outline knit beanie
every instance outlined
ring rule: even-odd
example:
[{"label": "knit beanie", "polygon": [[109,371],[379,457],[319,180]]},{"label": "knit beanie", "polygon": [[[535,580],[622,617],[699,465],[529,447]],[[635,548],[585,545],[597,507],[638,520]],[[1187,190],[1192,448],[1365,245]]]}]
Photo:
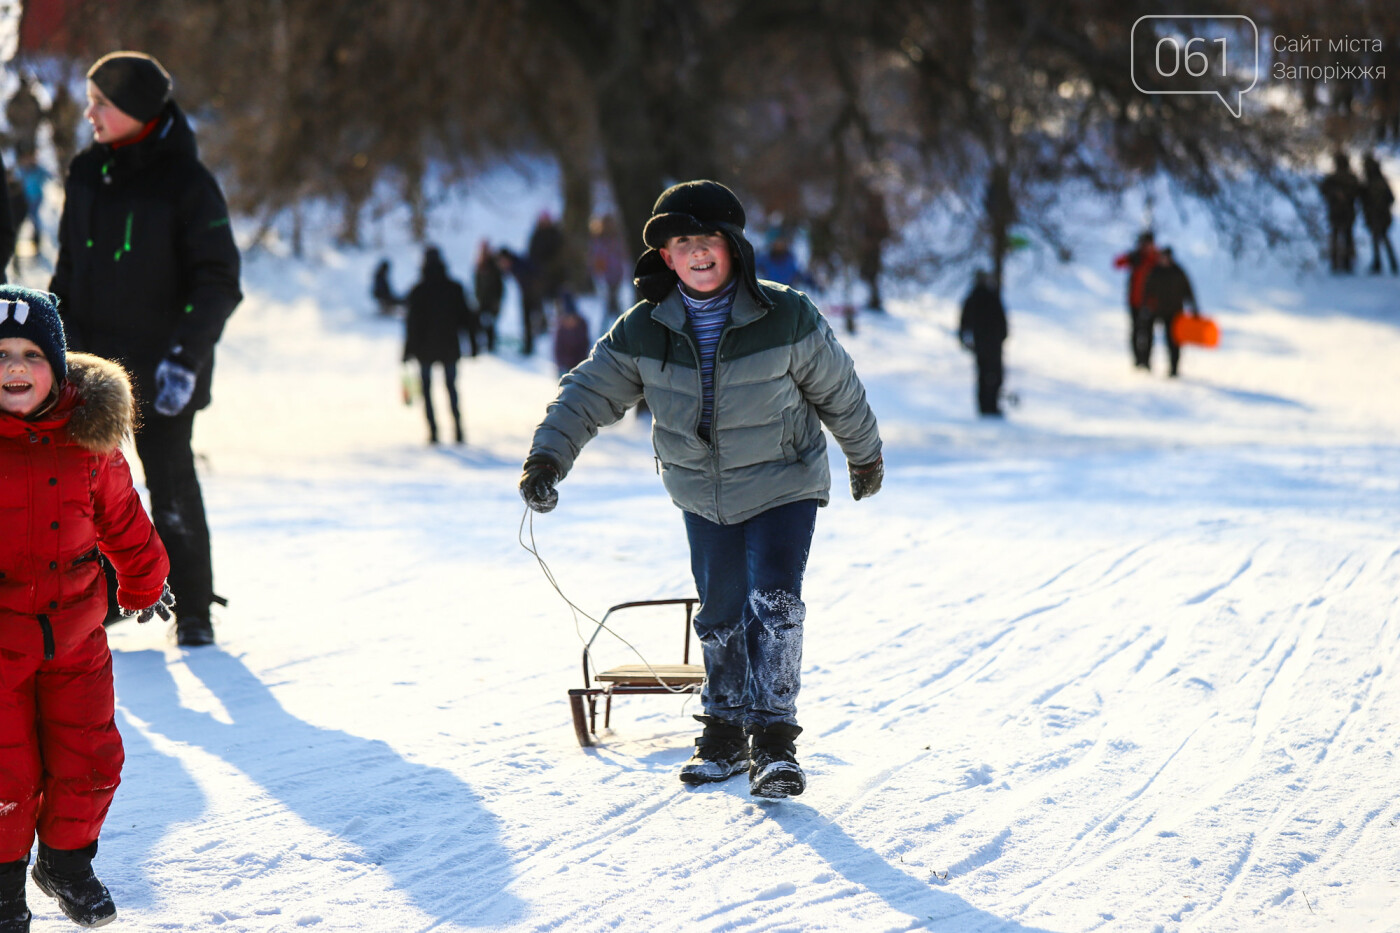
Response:
[{"label": "knit beanie", "polygon": [[710,180],[695,180],[674,185],[666,189],[658,198],[643,231],[643,242],[650,248],[639,258],[634,275],[634,283],[644,299],[653,303],[661,303],[679,279],[665,264],[658,250],[664,247],[669,237],[721,233],[729,243],[733,260],[740,276],[757,301],[768,307],[772,302],[758,287],[755,269],[754,249],[743,234],[746,218],[743,206],[734,192],[724,185]]},{"label": "knit beanie", "polygon": [[119,51],[105,55],[92,66],[87,76],[110,101],[125,114],[143,123],[153,120],[160,114],[171,95],[172,78],[156,59],[143,53],[130,51]]},{"label": "knit beanie", "polygon": [[43,352],[53,371],[55,386],[66,382],[66,340],[63,326],[56,307],[57,299],[51,294],[15,285],[0,284],[0,339],[17,337],[27,339],[37,345]]}]

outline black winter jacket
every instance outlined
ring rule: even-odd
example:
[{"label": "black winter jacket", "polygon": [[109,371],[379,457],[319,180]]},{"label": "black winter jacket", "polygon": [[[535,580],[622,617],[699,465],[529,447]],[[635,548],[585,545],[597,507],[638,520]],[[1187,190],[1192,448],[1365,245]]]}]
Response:
[{"label": "black winter jacket", "polygon": [[1184,307],[1189,305],[1194,311],[1196,303],[1192,287],[1188,277],[1182,268],[1177,264],[1157,265],[1150,274],[1145,285],[1145,305],[1156,317],[1169,319],[1182,312]]},{"label": "black winter jacket", "polygon": [[994,289],[980,284],[974,287],[964,301],[959,327],[960,333],[965,339],[969,337],[976,348],[988,348],[998,345],[1008,337],[1007,321],[1002,300]]},{"label": "black winter jacket", "polygon": [[59,256],[49,290],[57,294],[70,348],[119,361],[130,371],[145,420],[156,417],[150,408],[155,392],[155,368],[168,355],[198,374],[192,408],[208,406],[215,348],[227,319],[242,297],[239,285],[240,259],[231,231],[227,206],[217,182],[199,161],[193,132],[181,110],[171,101],[146,139],[118,148],[94,142],[72,160],[66,183],[66,199],[59,229]]},{"label": "black winter jacket", "polygon": [[425,269],[422,280],[412,288],[407,299],[404,360],[415,359],[423,363],[438,363],[458,360],[461,356],[460,331],[465,328],[472,331],[472,311],[462,285],[444,272]]}]

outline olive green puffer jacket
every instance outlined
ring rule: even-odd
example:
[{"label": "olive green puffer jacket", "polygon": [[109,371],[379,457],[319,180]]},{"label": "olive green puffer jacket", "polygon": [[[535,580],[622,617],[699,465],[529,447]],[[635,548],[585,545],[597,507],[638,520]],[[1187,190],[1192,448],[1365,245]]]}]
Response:
[{"label": "olive green puffer jacket", "polygon": [[642,302],[625,313],[597,343],[588,359],[562,378],[559,393],[534,435],[530,457],[548,456],[566,475],[586,442],[644,396],[653,418],[652,439],[665,487],[677,507],[720,524],[739,523],[770,508],[805,499],[830,500],[830,478],[822,424],[830,430],[850,463],[867,464],[882,454],[877,424],[852,361],[817,308],[805,294],[768,281],[759,285],[772,307],[761,305],[746,288],[738,288],[729,323],[716,349],[711,444],[696,434],[701,415],[702,391],[697,345],[679,293],[674,290],[658,304]]}]

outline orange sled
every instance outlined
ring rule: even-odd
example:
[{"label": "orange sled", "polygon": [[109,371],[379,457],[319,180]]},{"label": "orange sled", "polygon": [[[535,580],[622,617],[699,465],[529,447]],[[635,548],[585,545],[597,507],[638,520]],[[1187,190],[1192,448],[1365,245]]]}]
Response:
[{"label": "orange sled", "polygon": [[1219,342],[1219,329],[1215,322],[1207,318],[1182,313],[1177,315],[1172,322],[1172,332],[1176,343],[1180,345],[1197,345],[1209,348],[1215,348]]}]

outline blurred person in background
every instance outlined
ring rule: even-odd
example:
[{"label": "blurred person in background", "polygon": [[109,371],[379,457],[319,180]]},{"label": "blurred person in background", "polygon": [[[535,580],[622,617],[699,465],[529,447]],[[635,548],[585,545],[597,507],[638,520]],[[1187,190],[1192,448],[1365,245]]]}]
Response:
[{"label": "blurred person in background", "polygon": [[453,421],[456,444],[465,443],[456,382],[457,364],[461,357],[460,331],[465,328],[471,338],[471,355],[476,356],[475,327],[469,323],[474,316],[462,285],[450,277],[439,250],[430,246],[424,253],[419,282],[410,290],[406,302],[404,361],[416,360],[419,364],[423,399],[429,432],[429,444],[437,444],[440,438],[431,395],[431,376],[434,363],[442,367]]},{"label": "blurred person in background", "polygon": [[390,279],[391,264],[388,259],[381,259],[377,265],[372,280],[371,295],[381,316],[393,316],[396,310],[403,306],[403,300],[394,292]]},{"label": "blurred person in background", "polygon": [[1379,163],[1373,154],[1367,154],[1363,161],[1364,175],[1361,191],[1361,199],[1364,219],[1372,241],[1373,260],[1369,270],[1373,275],[1382,273],[1382,253],[1388,258],[1391,274],[1397,274],[1397,262],[1394,248],[1389,239],[1389,231],[1393,218],[1394,195],[1381,170]]},{"label": "blurred person in background", "polygon": [[537,265],[528,257],[517,253],[503,246],[497,253],[498,268],[504,273],[508,273],[515,278],[521,301],[522,335],[521,354],[527,356],[533,355],[535,337],[544,334],[547,329],[547,322],[544,309],[544,288]]},{"label": "blurred person in background", "polygon": [[1000,397],[1004,376],[1002,351],[1008,332],[1005,310],[995,278],[989,270],[978,270],[973,287],[963,303],[959,326],[959,337],[963,346],[975,355],[977,371],[976,393],[979,414],[984,417],[1001,418]]},{"label": "blurred person in background", "polygon": [[44,111],[35,93],[35,80],[32,75],[26,74],[21,77],[19,86],[8,101],[5,108],[5,116],[10,128],[9,141],[15,150],[25,150],[34,151],[37,147],[37,132],[44,115]]},{"label": "blurred person in background", "polygon": [[1162,324],[1169,357],[1169,377],[1178,377],[1180,348],[1173,330],[1174,320],[1189,306],[1192,316],[1199,316],[1199,310],[1189,277],[1175,260],[1171,247],[1164,247],[1159,254],[1156,265],[1147,278],[1144,291],[1144,310],[1146,317],[1144,358],[1150,370],[1150,358],[1156,326]]},{"label": "blurred person in background", "polygon": [[45,118],[49,123],[56,164],[60,174],[65,173],[76,151],[77,130],[82,119],[82,110],[65,83],[60,82],[55,89],[49,108],[45,113]]},{"label": "blurred person in background", "polygon": [[[527,254],[536,276],[542,307],[548,305],[548,314],[557,315],[559,297],[566,281],[566,244],[563,230],[549,211],[540,214],[528,241]],[[536,333],[543,333],[543,327]]]},{"label": "blurred person in background", "polygon": [[[16,210],[22,207],[27,211],[27,205],[24,200],[22,183],[17,179],[11,178],[6,169],[3,157],[0,157],[0,191],[4,191],[4,196],[0,198],[0,283],[6,282],[6,271],[13,256],[16,242]],[[23,212],[17,215],[22,219]]]},{"label": "blurred person in background", "polygon": [[1326,207],[1330,229],[1329,240],[1329,258],[1332,272],[1353,272],[1355,256],[1354,229],[1357,201],[1361,194],[1361,185],[1351,170],[1349,160],[1345,153],[1338,151],[1333,155],[1334,169],[1321,180],[1319,187]]},{"label": "blurred person in background", "polygon": [[1149,230],[1139,234],[1135,248],[1114,258],[1113,267],[1129,269],[1127,303],[1130,327],[1130,346],[1136,367],[1148,369],[1145,346],[1150,350],[1150,333],[1144,334],[1144,328],[1150,329],[1150,316],[1144,311],[1144,289],[1147,277],[1156,265],[1157,253],[1154,234]]},{"label": "blurred person in background", "polygon": [[479,324],[487,352],[494,353],[496,349],[496,328],[504,291],[504,282],[502,274],[488,241],[481,240],[473,276],[473,290],[475,295]]},{"label": "blurred person in background", "polygon": [[[36,151],[32,150],[17,150],[16,171],[24,192],[27,212],[25,216],[31,224],[30,236],[35,256],[39,257],[42,238],[42,229],[40,215],[43,202],[45,186],[52,175],[38,163]],[[23,218],[16,217],[15,222],[16,228]]]},{"label": "blurred person in background", "polygon": [[620,292],[625,274],[625,249],[615,215],[607,214],[590,220],[590,267],[595,280],[601,282],[604,291],[603,302],[605,320],[616,318],[622,311]]},{"label": "blurred person in background", "polygon": [[555,362],[560,376],[568,372],[588,357],[591,345],[587,323],[580,314],[576,303],[571,293],[563,292],[560,297],[560,312],[556,322],[553,349]]}]

